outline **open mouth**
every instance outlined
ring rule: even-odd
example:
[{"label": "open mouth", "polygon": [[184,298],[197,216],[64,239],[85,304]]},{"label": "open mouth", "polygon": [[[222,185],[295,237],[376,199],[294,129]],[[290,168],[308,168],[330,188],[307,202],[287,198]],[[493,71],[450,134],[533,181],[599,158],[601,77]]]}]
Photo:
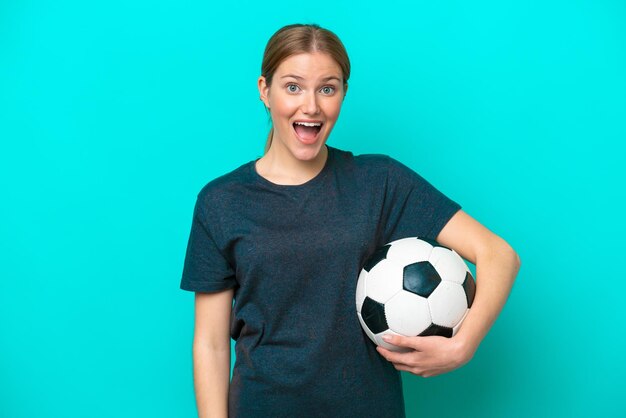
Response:
[{"label": "open mouth", "polygon": [[316,140],[319,133],[323,124],[322,122],[298,122],[293,122],[294,129],[299,138],[306,142],[312,142]]}]

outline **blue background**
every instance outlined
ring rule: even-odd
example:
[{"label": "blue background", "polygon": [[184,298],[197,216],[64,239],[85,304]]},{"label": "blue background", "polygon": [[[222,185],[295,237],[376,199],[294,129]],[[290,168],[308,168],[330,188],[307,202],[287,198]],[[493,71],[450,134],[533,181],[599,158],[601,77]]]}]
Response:
[{"label": "blue background", "polygon": [[2,0],[0,8],[0,417],[190,417],[195,414],[191,356],[193,294],[177,290],[196,194],[207,181],[261,155],[269,124],[255,87],[265,42],[277,28],[293,22],[318,23],[336,32],[346,44],[353,66],[350,89],[329,144],[358,153],[386,153],[412,167],[518,250],[524,264],[505,309],[468,366],[430,380],[404,375],[408,416],[469,417],[614,417],[626,415],[623,382],[625,373],[623,240],[626,116],[626,4],[622,1],[530,1],[352,2],[320,1],[313,3],[275,2],[73,1]]}]

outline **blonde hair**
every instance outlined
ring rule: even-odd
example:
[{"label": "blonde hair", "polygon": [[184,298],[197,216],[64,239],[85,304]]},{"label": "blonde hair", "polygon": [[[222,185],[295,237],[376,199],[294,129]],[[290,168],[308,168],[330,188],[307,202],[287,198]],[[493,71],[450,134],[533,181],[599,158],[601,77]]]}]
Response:
[{"label": "blonde hair", "polygon": [[[266,46],[262,62],[261,75],[265,78],[267,86],[271,85],[273,76],[279,65],[289,57],[296,54],[317,52],[326,53],[334,59],[342,70],[344,93],[347,89],[350,72],[350,62],[344,45],[334,33],[315,24],[291,24],[283,27],[273,34]],[[270,149],[274,130],[271,126],[265,148],[265,153]]]}]

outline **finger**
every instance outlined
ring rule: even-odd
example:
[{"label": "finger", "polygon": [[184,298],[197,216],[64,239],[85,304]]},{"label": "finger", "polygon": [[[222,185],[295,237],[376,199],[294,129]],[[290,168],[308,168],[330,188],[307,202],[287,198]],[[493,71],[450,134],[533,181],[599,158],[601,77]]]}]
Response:
[{"label": "finger", "polygon": [[392,363],[395,369],[399,371],[403,371],[408,372],[415,374],[419,374],[420,370],[421,371],[418,367],[412,366],[407,365],[402,363]]},{"label": "finger", "polygon": [[415,350],[420,351],[421,345],[421,340],[426,337],[408,337],[399,335],[387,334],[382,336],[382,339],[386,342],[397,346],[410,348]]},{"label": "finger", "polygon": [[393,363],[404,364],[411,367],[416,365],[420,361],[421,357],[419,353],[414,351],[404,353],[391,351],[380,346],[377,346],[377,351],[387,360]]},{"label": "finger", "polygon": [[395,364],[396,363],[393,364],[396,370],[401,371],[407,372],[415,375],[418,376],[426,378],[429,377],[436,375],[432,371],[428,371],[419,367],[412,367],[402,364]]},{"label": "finger", "polygon": [[403,363],[403,362],[400,356],[398,355],[399,353],[394,352],[385,348],[379,345],[376,349],[386,360],[391,362],[394,363]]}]

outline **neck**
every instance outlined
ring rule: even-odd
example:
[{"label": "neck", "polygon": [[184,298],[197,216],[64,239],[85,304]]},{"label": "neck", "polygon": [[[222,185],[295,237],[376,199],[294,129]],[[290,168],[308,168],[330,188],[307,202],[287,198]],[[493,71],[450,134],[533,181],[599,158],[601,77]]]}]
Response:
[{"label": "neck", "polygon": [[328,150],[325,144],[314,159],[305,161],[296,159],[288,150],[281,150],[272,145],[268,151],[262,158],[257,161],[256,166],[257,173],[268,180],[274,183],[284,185],[299,185],[308,182],[319,174],[322,170],[328,157]]}]

